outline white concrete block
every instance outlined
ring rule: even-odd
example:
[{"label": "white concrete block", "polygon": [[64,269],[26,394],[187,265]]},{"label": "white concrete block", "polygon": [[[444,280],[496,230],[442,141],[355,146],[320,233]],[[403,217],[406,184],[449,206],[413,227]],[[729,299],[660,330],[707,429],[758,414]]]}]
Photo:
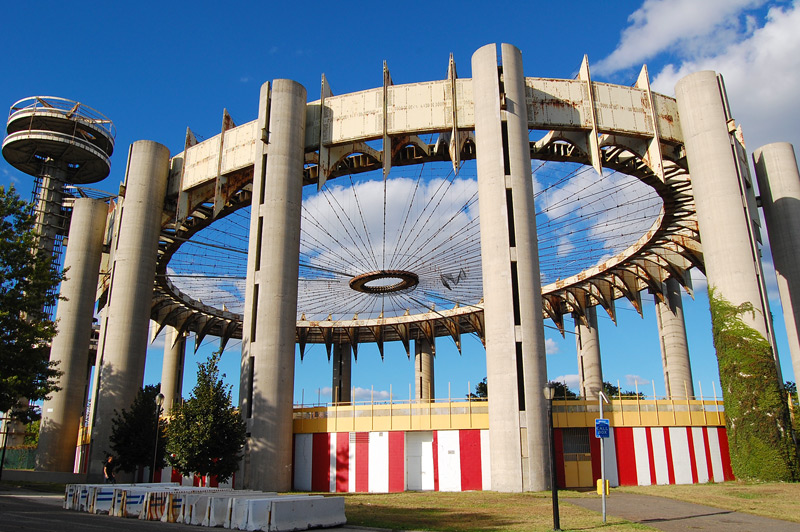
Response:
[{"label": "white concrete block", "polygon": [[284,532],[300,530],[306,530],[310,528],[339,526],[346,523],[343,497],[308,497],[304,499],[283,498],[273,500],[269,520],[269,532]]}]

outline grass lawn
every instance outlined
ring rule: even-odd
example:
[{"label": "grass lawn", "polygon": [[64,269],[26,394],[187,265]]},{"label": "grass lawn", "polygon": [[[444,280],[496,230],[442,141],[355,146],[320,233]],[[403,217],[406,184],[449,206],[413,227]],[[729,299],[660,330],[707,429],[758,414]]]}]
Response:
[{"label": "grass lawn", "polygon": [[800,502],[800,483],[765,483],[733,481],[733,482],[685,485],[643,486],[616,488],[620,491],[660,496],[730,510],[800,523],[800,514],[797,507]]},{"label": "grass lawn", "polygon": [[[408,492],[388,494],[344,494],[348,524],[394,529],[437,531],[540,531],[553,530],[552,506],[549,492],[514,494],[487,492],[446,493],[442,492]],[[648,527],[609,516],[604,526],[600,514],[583,509],[561,501],[559,507],[562,530],[600,530],[608,531],[655,530]],[[598,496],[568,491],[559,491],[560,495],[567,497]]]}]

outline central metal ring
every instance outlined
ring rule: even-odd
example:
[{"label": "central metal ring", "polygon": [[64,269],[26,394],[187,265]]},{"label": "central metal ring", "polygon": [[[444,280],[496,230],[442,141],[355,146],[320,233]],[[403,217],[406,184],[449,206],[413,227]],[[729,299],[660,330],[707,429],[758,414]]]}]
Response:
[{"label": "central metal ring", "polygon": [[[365,293],[378,294],[396,292],[415,287],[420,282],[417,274],[402,270],[378,270],[353,277],[349,282],[349,286],[354,290]],[[393,280],[395,279],[399,281],[391,284],[369,284],[387,280]]]}]

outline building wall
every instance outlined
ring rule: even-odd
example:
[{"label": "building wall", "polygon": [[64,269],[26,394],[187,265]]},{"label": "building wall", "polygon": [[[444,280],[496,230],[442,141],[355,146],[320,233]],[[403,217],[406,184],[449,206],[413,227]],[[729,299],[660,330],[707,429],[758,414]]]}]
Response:
[{"label": "building wall", "polygon": [[[340,492],[462,491],[491,489],[490,479],[488,430],[474,429],[455,430],[362,432],[294,434],[294,489],[299,491]],[[605,443],[606,477],[612,485],[689,484],[733,480],[725,428],[718,426],[689,427],[683,426],[659,427],[614,427]],[[591,459],[580,463],[565,457],[563,429],[555,429],[556,464],[559,487],[578,487],[576,480],[581,469],[581,486],[592,486],[600,476],[600,443],[591,428],[584,428],[589,434]]]}]

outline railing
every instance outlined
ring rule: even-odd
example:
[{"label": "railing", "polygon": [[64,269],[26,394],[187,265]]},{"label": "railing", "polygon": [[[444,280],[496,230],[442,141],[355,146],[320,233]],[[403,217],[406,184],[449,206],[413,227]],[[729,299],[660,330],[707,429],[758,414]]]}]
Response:
[{"label": "railing", "polygon": [[[314,406],[294,405],[294,433],[359,432],[402,430],[407,431],[428,430],[489,429],[488,402],[464,399],[452,399],[430,402],[404,400],[346,403]],[[628,398],[614,398],[608,404],[604,404],[604,417],[609,419],[611,427],[664,426],[724,426],[725,422],[723,400],[698,398],[686,399],[649,399],[633,396]],[[559,428],[582,427],[593,427],[595,419],[599,418],[599,406],[597,402],[580,399],[553,400],[554,427]]]},{"label": "railing", "polygon": [[115,127],[111,120],[98,111],[84,104],[69,99],[51,96],[35,96],[21,99],[13,104],[10,109],[9,118],[21,111],[34,114],[39,110],[46,112],[61,114],[70,119],[76,119],[95,126],[105,131],[113,142],[117,133]]}]

